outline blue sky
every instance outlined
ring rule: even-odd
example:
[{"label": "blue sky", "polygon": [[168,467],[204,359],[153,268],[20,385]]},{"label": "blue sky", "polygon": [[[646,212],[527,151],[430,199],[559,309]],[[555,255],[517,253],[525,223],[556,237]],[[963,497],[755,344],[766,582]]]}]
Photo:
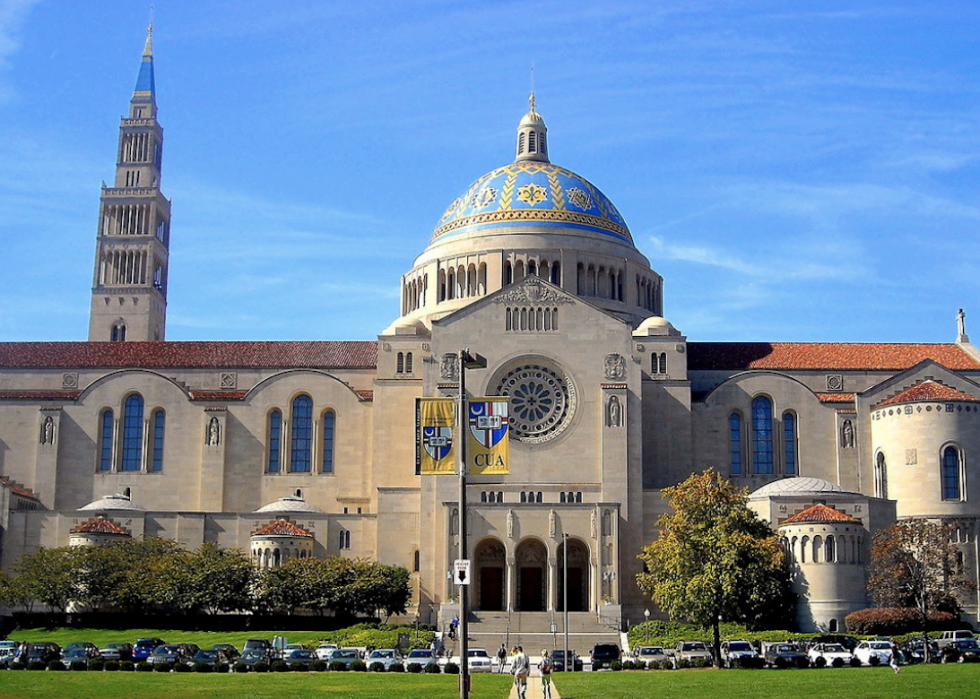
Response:
[{"label": "blue sky", "polygon": [[[952,341],[957,307],[967,309],[967,328],[980,338],[980,186],[980,4],[960,1],[821,2],[676,0],[671,2],[310,2],[154,0],[156,82],[161,121],[166,131],[163,191],[174,200],[167,339],[371,339],[398,316],[398,285],[447,205],[481,174],[513,159],[514,128],[527,106],[532,64],[539,110],[548,122],[552,160],[585,176],[613,199],[653,267],[666,278],[665,315],[692,340]],[[139,64],[150,3],[0,0],[0,341],[86,339],[100,181],[112,179],[119,117],[126,111]]]}]

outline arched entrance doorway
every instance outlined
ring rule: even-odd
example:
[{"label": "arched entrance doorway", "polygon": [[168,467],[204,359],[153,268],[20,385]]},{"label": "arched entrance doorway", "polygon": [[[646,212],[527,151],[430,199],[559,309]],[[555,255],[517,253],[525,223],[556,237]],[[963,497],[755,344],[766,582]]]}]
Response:
[{"label": "arched entrance doorway", "polygon": [[476,573],[476,598],[473,604],[474,609],[489,611],[504,611],[505,569],[506,557],[504,544],[495,539],[485,539],[479,543],[475,550],[474,554]]},{"label": "arched entrance doorway", "polygon": [[[589,555],[587,546],[581,541],[577,539],[568,539],[568,550],[567,584],[568,592],[568,612],[588,611],[590,595],[589,584]],[[558,610],[564,610],[564,604],[565,544],[559,546],[557,561],[557,590]]]},{"label": "arched entrance doorway", "polygon": [[527,612],[542,611],[546,610],[547,580],[547,551],[543,543],[537,540],[530,539],[523,542],[518,546],[516,554],[517,582],[517,611]]}]

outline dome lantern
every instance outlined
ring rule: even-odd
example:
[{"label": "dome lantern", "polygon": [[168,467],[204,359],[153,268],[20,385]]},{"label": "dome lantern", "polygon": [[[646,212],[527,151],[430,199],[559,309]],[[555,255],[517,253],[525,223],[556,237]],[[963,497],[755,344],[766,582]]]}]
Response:
[{"label": "dome lantern", "polygon": [[532,161],[550,163],[547,146],[547,127],[542,116],[535,111],[535,96],[533,92],[529,95],[529,110],[520,121],[518,128],[516,155],[515,162]]}]

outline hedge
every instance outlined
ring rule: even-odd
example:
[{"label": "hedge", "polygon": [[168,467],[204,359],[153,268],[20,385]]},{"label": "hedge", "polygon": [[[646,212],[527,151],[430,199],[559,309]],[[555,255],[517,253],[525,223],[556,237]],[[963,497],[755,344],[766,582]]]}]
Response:
[{"label": "hedge", "polygon": [[[886,635],[890,636],[921,631],[921,615],[918,609],[897,607],[891,608],[867,608],[853,612],[845,617],[845,627],[849,633],[861,635]],[[957,630],[969,626],[950,613],[936,611],[928,615],[927,631]]]}]

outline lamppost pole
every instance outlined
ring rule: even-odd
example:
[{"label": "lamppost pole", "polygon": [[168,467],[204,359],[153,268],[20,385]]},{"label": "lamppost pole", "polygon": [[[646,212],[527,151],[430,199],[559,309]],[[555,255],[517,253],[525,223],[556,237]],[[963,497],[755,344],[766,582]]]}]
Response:
[{"label": "lamppost pole", "polygon": [[644,614],[645,618],[646,638],[646,645],[649,645],[649,634],[650,630],[649,623],[650,613],[649,609],[645,609]]}]

